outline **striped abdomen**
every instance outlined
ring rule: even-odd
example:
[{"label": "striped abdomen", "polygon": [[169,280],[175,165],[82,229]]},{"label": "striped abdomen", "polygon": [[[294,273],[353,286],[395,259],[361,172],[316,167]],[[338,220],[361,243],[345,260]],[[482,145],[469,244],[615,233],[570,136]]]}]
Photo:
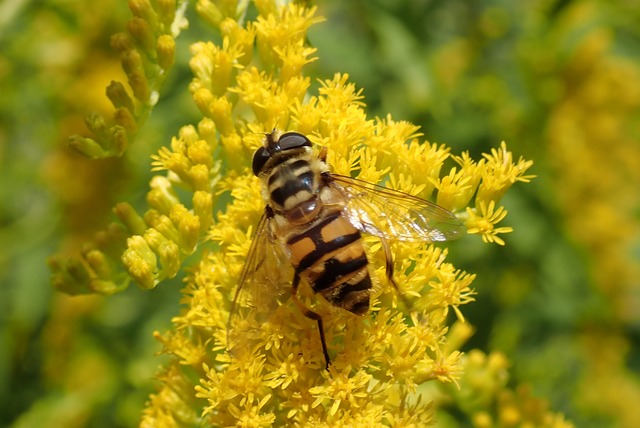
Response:
[{"label": "striped abdomen", "polygon": [[320,294],[333,305],[343,308],[360,316],[368,311],[371,285],[371,279],[367,268],[368,262],[362,243],[360,232],[339,211],[330,214],[303,232],[290,237],[286,242],[291,254],[291,261],[297,273],[309,283],[315,292]]}]

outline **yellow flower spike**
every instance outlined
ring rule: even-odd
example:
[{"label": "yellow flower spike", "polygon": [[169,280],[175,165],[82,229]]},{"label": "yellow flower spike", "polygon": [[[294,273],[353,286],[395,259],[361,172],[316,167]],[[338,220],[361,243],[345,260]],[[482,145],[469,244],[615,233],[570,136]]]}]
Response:
[{"label": "yellow flower spike", "polygon": [[482,177],[481,174],[482,170],[485,160],[483,159],[477,162],[471,158],[468,151],[464,151],[460,156],[453,155],[452,158],[460,167],[462,171],[466,172],[469,177],[475,182],[476,187]]},{"label": "yellow flower spike", "polygon": [[[248,238],[243,230],[256,226],[260,215],[260,210],[264,208],[261,202],[261,196],[259,187],[255,178],[245,175],[234,180],[233,186],[225,187],[226,181],[221,182],[221,187],[225,190],[230,190],[234,201],[228,205],[226,212],[219,215],[217,223],[210,232],[210,238],[216,242],[230,244],[238,241],[237,237],[242,237],[243,242],[246,240],[250,241],[250,234]],[[241,255],[246,256],[247,247]],[[249,212],[254,216],[248,215]]]},{"label": "yellow flower spike", "polygon": [[113,224],[104,231],[97,234],[94,243],[85,245],[80,256],[75,258],[71,258],[58,255],[51,257],[46,261],[52,272],[51,281],[56,289],[73,295],[89,293],[113,294],[123,290],[127,286],[129,281],[122,269],[116,261],[120,256],[126,247],[125,244],[127,236],[122,226]]},{"label": "yellow flower spike", "polygon": [[141,287],[145,289],[150,289],[156,286],[155,277],[157,259],[155,254],[150,248],[145,239],[141,236],[131,236],[127,241],[127,248],[122,256],[122,261],[125,268],[134,281]]},{"label": "yellow flower spike", "polygon": [[470,234],[481,234],[484,243],[495,243],[502,246],[505,245],[504,240],[497,235],[514,231],[511,227],[500,227],[496,228],[495,225],[504,219],[508,212],[501,206],[496,210],[494,201],[489,202],[488,206],[483,200],[477,202],[480,207],[475,209],[467,207],[467,212],[469,216],[466,223],[468,228],[467,232]]},{"label": "yellow flower spike", "polygon": [[156,249],[161,267],[158,276],[158,282],[167,278],[172,278],[176,276],[181,266],[182,259],[180,253],[181,249],[175,241],[166,240]]},{"label": "yellow flower spike", "polygon": [[183,11],[176,11],[176,2],[171,0],[160,0],[152,4],[146,0],[129,0],[129,7],[134,15],[127,24],[128,33],[122,33],[114,35],[111,42],[114,49],[120,52],[122,68],[126,72],[129,87],[134,99],[130,98],[122,84],[117,82],[110,83],[107,94],[116,110],[109,121],[95,115],[87,118],[87,126],[93,135],[89,138],[76,135],[70,136],[69,143],[71,148],[90,158],[103,158],[122,155],[134,140],[139,129],[149,116],[152,108],[158,100],[159,90],[166,80],[167,72],[172,65],[175,52],[175,40],[184,26]]},{"label": "yellow flower spike", "polygon": [[481,202],[498,202],[509,188],[515,183],[519,181],[524,182],[529,182],[535,175],[524,175],[527,170],[532,166],[533,161],[526,161],[521,157],[516,164],[513,161],[513,156],[511,152],[507,151],[506,143],[502,141],[500,149],[492,149],[490,154],[482,154],[486,161],[483,166],[482,180],[479,186],[476,198],[476,206]]},{"label": "yellow flower spike", "polygon": [[[407,334],[419,342],[424,344],[431,352],[444,341],[447,331],[446,320],[446,316],[442,310],[435,310],[430,312],[428,316],[423,317],[419,317],[417,313],[413,311],[410,315],[413,324],[412,328],[407,329]],[[451,349],[443,348],[447,352],[451,352]]]},{"label": "yellow flower spike", "polygon": [[204,116],[209,119],[213,118],[211,110],[211,106],[214,100],[213,93],[212,95],[211,91],[205,88],[195,88],[197,89],[190,88],[192,93],[192,97],[197,107]]},{"label": "yellow flower spike", "polygon": [[189,61],[189,66],[192,72],[195,77],[190,84],[190,89],[192,93],[202,88],[206,89],[209,93],[213,94],[212,85],[214,84],[212,75],[215,71],[215,54],[224,50],[211,42],[196,42],[190,46],[191,58]]},{"label": "yellow flower spike", "polygon": [[249,67],[238,74],[236,78],[236,87],[230,89],[231,91],[239,93],[243,101],[247,104],[251,106],[259,103],[263,103],[271,96],[274,89],[274,85],[270,77],[264,72],[259,71],[256,67]]},{"label": "yellow flower spike", "polygon": [[182,138],[187,144],[185,154],[193,164],[203,164],[208,168],[212,168],[214,164],[212,149],[211,145],[199,135],[201,127],[199,127],[198,132],[191,126],[183,127],[180,132]]},{"label": "yellow flower spike", "polygon": [[388,426],[395,427],[420,428],[433,425],[435,422],[435,408],[432,401],[423,400],[421,395],[416,401],[406,406],[399,407],[396,412],[386,412],[383,419],[388,422]]}]

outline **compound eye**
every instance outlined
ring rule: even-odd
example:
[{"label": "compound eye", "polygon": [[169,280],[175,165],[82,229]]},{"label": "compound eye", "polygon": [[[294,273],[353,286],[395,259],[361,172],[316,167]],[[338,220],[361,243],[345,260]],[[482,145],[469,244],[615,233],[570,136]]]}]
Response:
[{"label": "compound eye", "polygon": [[295,132],[287,132],[282,135],[278,140],[278,144],[281,150],[286,150],[304,147],[311,147],[311,143],[309,139],[305,136],[299,133]]},{"label": "compound eye", "polygon": [[252,169],[255,176],[258,176],[262,170],[268,160],[269,160],[270,156],[266,148],[260,147],[255,153],[253,158],[252,165]]}]

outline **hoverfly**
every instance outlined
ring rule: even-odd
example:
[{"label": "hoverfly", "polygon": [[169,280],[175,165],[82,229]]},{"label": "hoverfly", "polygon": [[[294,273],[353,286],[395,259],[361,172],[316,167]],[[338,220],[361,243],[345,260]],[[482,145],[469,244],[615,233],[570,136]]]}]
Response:
[{"label": "hoverfly", "polygon": [[306,281],[315,293],[322,295],[330,304],[358,315],[368,313],[372,284],[361,233],[372,235],[381,240],[386,259],[386,277],[398,289],[393,279],[393,259],[388,241],[423,242],[445,241],[459,238],[465,229],[462,223],[446,209],[418,197],[353,178],[330,173],[326,160],[327,151],[324,147],[316,158],[312,153],[312,144],[306,136],[296,132],[281,133],[275,130],[265,135],[264,145],[255,152],[252,164],[253,173],[262,180],[266,208],[259,222],[234,296],[229,323],[237,310],[240,295],[248,283],[265,281],[268,269],[279,269],[284,258],[293,267],[293,275],[291,289],[292,299],[306,317],[317,322],[326,369],[330,363],[325,337],[322,317],[303,303],[297,295],[301,280]]}]

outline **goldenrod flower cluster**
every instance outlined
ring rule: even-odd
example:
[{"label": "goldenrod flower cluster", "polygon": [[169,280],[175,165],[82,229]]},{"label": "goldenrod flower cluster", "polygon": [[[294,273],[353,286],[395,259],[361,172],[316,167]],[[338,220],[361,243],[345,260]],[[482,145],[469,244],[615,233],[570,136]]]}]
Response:
[{"label": "goldenrod flower cluster", "polygon": [[[395,278],[408,305],[386,281],[383,250],[375,239],[365,238],[375,286],[370,312],[362,318],[330,307],[303,285],[298,294],[323,316],[332,364],[326,371],[316,325],[293,306],[287,293],[291,278],[281,278],[279,267],[269,267],[277,289],[252,290],[252,304],[229,322],[231,302],[259,219],[264,209],[259,180],[250,173],[251,156],[271,129],[294,130],[308,136],[315,146],[328,148],[328,162],[333,172],[380,184],[436,202],[461,218],[470,234],[479,234],[484,242],[505,245],[501,236],[512,228],[497,225],[508,215],[499,200],[514,183],[529,181],[530,160],[515,159],[504,143],[476,162],[466,153],[452,155],[446,146],[423,140],[418,126],[388,117],[370,119],[366,114],[363,93],[343,73],[320,81],[316,91],[304,67],[315,59],[315,49],[305,41],[308,28],[323,21],[312,8],[266,0],[255,0],[256,19],[247,19],[247,2],[200,0],[195,9],[220,34],[220,42],[201,42],[191,45],[193,80],[189,89],[203,117],[195,126],[184,126],[170,144],[153,157],[154,176],[147,197],[149,208],[142,216],[126,203],[115,208],[120,224],[109,229],[78,259],[52,261],[56,286],[71,292],[97,291],[110,294],[126,286],[129,279],[147,289],[179,274],[187,257],[199,254],[186,277],[182,312],[173,319],[174,329],[156,336],[173,360],[158,377],[163,385],[149,400],[140,426],[155,427],[201,424],[217,426],[424,426],[435,420],[434,386],[450,384],[458,387],[464,368],[460,336],[449,328],[452,319],[465,324],[461,306],[474,301],[473,274],[462,271],[447,261],[448,250],[431,244],[390,243],[395,259]],[[111,127],[96,119],[89,122],[98,139],[73,139],[74,146],[89,156],[100,157],[123,153],[157,97],[157,89],[171,63],[173,37],[180,27],[180,9],[170,2],[131,1],[135,17],[129,25],[130,36],[118,36],[131,89],[142,107],[140,111],[119,83],[111,86],[108,94],[118,110]]]},{"label": "goldenrod flower cluster", "polygon": [[115,110],[111,118],[107,119],[97,114],[87,117],[86,122],[88,127],[94,135],[94,139],[75,135],[70,138],[70,147],[90,158],[104,158],[123,154],[135,138],[138,130],[143,125],[157,101],[168,71],[174,63],[175,47],[175,39],[186,24],[183,15],[184,7],[177,7],[178,0],[161,0],[154,2],[147,0],[131,0],[128,4],[133,16],[127,25],[127,31],[112,36],[112,47],[120,53],[123,68],[127,76],[129,91],[120,81],[112,81],[105,91]]},{"label": "goldenrod flower cluster", "polygon": [[557,178],[558,201],[571,239],[580,244],[588,260],[589,275],[598,296],[605,296],[608,306],[604,320],[599,320],[600,325],[616,325],[611,331],[586,325],[576,344],[584,353],[584,375],[581,379],[576,400],[580,406],[601,417],[615,418],[619,426],[635,427],[640,417],[640,411],[635,404],[640,400],[640,386],[628,355],[634,347],[634,338],[628,334],[629,326],[638,324],[639,285],[640,266],[637,254],[639,227],[637,209],[640,204],[640,122],[637,115],[640,110],[640,67],[636,61],[620,52],[615,27],[599,20],[605,8],[596,2],[575,5],[555,32],[558,38],[570,39],[584,28],[569,58],[563,51],[560,62],[566,63],[566,72],[560,75],[560,84],[572,90],[564,92],[550,112],[548,128],[548,148],[551,165]]},{"label": "goldenrod flower cluster", "polygon": [[[362,94],[344,73],[321,81],[316,96],[311,91],[311,81],[304,73],[304,66],[315,60],[315,50],[305,43],[307,28],[321,21],[312,8],[257,1],[258,18],[241,23],[242,10],[200,1],[198,10],[221,31],[221,43],[205,42],[193,44],[191,66],[195,77],[189,89],[204,118],[195,127],[185,127],[168,148],[162,149],[154,159],[154,170],[168,172],[153,179],[149,200],[152,209],[143,219],[148,228],[130,238],[122,260],[134,281],[147,288],[176,273],[185,254],[192,253],[203,230],[208,229],[206,249],[186,280],[182,313],[173,319],[175,329],[157,337],[175,360],[160,376],[164,386],[150,398],[141,426],[168,426],[201,420],[216,426],[264,426],[289,424],[315,426],[422,426],[434,420],[436,410],[429,395],[428,381],[456,384],[462,373],[461,352],[448,344],[448,314],[464,321],[460,306],[473,301],[473,275],[459,270],[446,260],[447,250],[435,246],[393,243],[397,281],[412,303],[409,309],[398,303],[397,291],[386,284],[381,244],[367,238],[368,252],[377,285],[369,314],[362,318],[329,307],[304,286],[300,293],[324,318],[332,364],[326,372],[315,323],[301,315],[287,296],[252,296],[254,306],[227,327],[231,300],[251,242],[253,231],[264,208],[259,181],[248,171],[252,154],[262,144],[263,134],[277,128],[305,133],[317,146],[328,147],[328,161],[334,172],[389,186],[425,198],[434,197],[439,204],[461,216],[471,233],[480,234],[485,242],[505,243],[498,235],[511,229],[495,226],[507,215],[499,200],[516,181],[528,181],[525,173],[532,163],[521,159],[515,163],[505,144],[478,162],[466,155],[451,156],[447,147],[421,140],[418,127],[389,117],[367,119]],[[212,207],[230,196],[231,200],[212,221]],[[185,204],[175,191],[179,187],[191,193],[191,200]],[[458,165],[441,176],[449,157]],[[283,292],[291,279],[279,279]],[[193,378],[200,379],[193,390]]]}]

